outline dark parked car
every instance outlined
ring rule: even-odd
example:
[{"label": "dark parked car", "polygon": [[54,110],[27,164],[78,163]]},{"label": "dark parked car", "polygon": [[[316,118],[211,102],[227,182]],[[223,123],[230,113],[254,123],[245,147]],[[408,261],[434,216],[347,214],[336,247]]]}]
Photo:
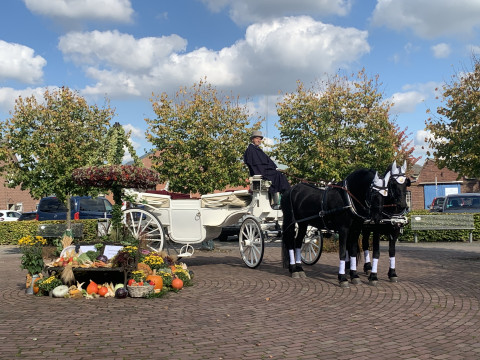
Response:
[{"label": "dark parked car", "polygon": [[463,193],[461,194],[454,194],[446,196],[443,206],[443,212],[452,213],[472,213],[480,212],[480,193]]},{"label": "dark parked car", "polygon": [[19,221],[25,221],[32,220],[36,220],[36,218],[37,212],[25,212],[21,214],[18,220]]},{"label": "dark parked car", "polygon": [[439,197],[435,197],[432,202],[432,203],[429,208],[430,210],[430,212],[442,212],[443,208],[443,204],[445,199],[444,195]]},{"label": "dark parked car", "polygon": [[[71,204],[71,219],[88,219],[111,218],[112,205],[105,197],[98,197],[94,198],[89,196],[72,196],[70,200]],[[38,206],[36,219],[40,221],[49,220],[66,220],[67,206],[56,197],[46,197],[41,199]]]}]

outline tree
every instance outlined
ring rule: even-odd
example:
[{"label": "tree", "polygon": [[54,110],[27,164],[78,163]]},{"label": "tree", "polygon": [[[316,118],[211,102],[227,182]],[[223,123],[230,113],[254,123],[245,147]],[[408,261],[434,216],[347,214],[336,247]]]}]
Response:
[{"label": "tree", "polygon": [[[168,182],[170,191],[181,192],[208,193],[230,186],[245,185],[248,174],[247,170],[243,163],[242,156],[246,148],[251,130],[246,106],[240,106],[238,98],[220,95],[214,87],[203,80],[190,89],[182,88],[175,94],[174,99],[170,99],[165,92],[151,100],[157,119],[146,119],[148,124],[147,139],[153,144],[157,151],[152,155],[152,166],[159,172],[161,181]],[[253,126],[258,128],[258,123]]]},{"label": "tree", "polygon": [[[54,194],[64,202],[72,194],[81,195],[91,190],[77,185],[72,177],[72,171],[76,168],[90,164],[101,164],[104,158],[98,155],[97,145],[103,141],[107,132],[109,123],[114,113],[108,106],[101,109],[96,106],[89,106],[85,100],[75,92],[64,86],[57,90],[44,92],[44,102],[38,103],[34,96],[26,98],[19,97],[16,101],[13,116],[0,124],[1,137],[0,148],[0,170],[4,175],[10,187],[20,186],[22,190],[28,190],[33,198],[37,199],[44,196]],[[71,203],[67,202],[68,208]]]},{"label": "tree", "polygon": [[408,143],[404,145],[405,135],[389,118],[389,111],[392,104],[384,100],[379,88],[378,76],[370,80],[363,70],[349,78],[337,75],[308,90],[298,81],[297,91],[285,96],[283,101],[277,104],[279,119],[280,140],[271,152],[279,162],[288,166],[288,172],[294,176],[316,181],[323,180],[342,179],[358,168],[374,168],[383,173],[394,159],[413,161],[409,158],[413,150]]},{"label": "tree", "polygon": [[[464,176],[475,178],[480,178],[480,62],[474,57],[474,71],[466,72],[452,76],[452,81],[443,85],[443,95],[441,101],[443,105],[437,108],[438,116],[434,115],[426,121],[426,130],[431,132],[432,137],[426,140],[433,151],[433,156],[439,168],[447,168],[458,173],[459,177]],[[432,154],[427,151],[427,155]]]}]

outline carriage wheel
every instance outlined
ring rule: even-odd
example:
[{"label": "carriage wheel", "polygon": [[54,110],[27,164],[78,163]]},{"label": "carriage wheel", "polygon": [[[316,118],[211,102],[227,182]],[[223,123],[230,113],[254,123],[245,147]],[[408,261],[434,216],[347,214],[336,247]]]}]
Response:
[{"label": "carriage wheel", "polygon": [[153,213],[143,209],[128,209],[123,212],[123,223],[133,237],[137,240],[145,241],[148,248],[154,251],[162,251],[164,244],[164,232],[161,223]]},{"label": "carriage wheel", "polygon": [[242,224],[240,228],[239,237],[239,247],[242,258],[246,265],[251,268],[256,268],[261,262],[263,258],[264,250],[264,235],[262,232],[260,225],[258,221],[252,218],[247,218]]},{"label": "carriage wheel", "polygon": [[304,237],[301,249],[301,254],[302,262],[307,265],[313,265],[317,263],[321,256],[323,247],[323,236],[322,231],[308,225],[306,236]]}]

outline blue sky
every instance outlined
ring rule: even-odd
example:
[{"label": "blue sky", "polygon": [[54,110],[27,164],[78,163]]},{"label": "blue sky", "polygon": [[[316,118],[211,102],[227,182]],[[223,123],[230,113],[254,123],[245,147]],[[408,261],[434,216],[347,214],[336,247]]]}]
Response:
[{"label": "blue sky", "polygon": [[132,140],[139,156],[151,148],[144,135],[147,128],[144,118],[154,118],[150,100],[153,94],[167,93],[172,95],[182,86],[190,87],[204,77],[220,91],[240,95],[249,106],[253,118],[259,115],[267,118],[262,129],[270,139],[277,136],[275,103],[279,101],[279,93],[295,91],[297,79],[309,85],[336,73],[352,73],[364,68],[369,76],[378,75],[386,98],[395,103],[392,113],[401,129],[407,128],[416,148],[415,154],[425,160],[424,137],[430,135],[424,132],[427,109],[437,109],[436,90],[457,71],[472,68],[471,55],[480,53],[480,0],[169,0],[2,0],[0,15],[0,120],[8,118],[17,96],[40,96],[45,89],[66,86],[77,91],[91,103],[102,105],[106,96],[116,110],[115,120],[132,132]]}]

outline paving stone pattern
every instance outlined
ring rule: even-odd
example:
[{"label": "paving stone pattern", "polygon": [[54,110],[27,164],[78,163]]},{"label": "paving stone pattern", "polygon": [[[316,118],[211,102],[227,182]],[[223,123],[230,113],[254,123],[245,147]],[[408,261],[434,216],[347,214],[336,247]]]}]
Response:
[{"label": "paving stone pattern", "polygon": [[362,283],[343,290],[337,283],[338,254],[324,253],[318,264],[306,268],[308,279],[292,279],[281,266],[279,244],[266,247],[264,260],[257,269],[249,269],[243,263],[235,243],[217,244],[215,251],[197,251],[193,257],[184,260],[195,273],[194,285],[160,299],[58,299],[26,295],[24,289],[25,271],[19,268],[20,255],[15,247],[0,246],[0,359],[304,359],[480,359],[480,315],[479,310],[480,288],[480,243],[448,244],[398,244],[397,249],[397,265],[398,283],[390,283],[387,278],[388,256],[386,245],[382,243],[382,254],[379,265],[379,283],[377,287],[369,286],[365,275],[361,275]]}]

